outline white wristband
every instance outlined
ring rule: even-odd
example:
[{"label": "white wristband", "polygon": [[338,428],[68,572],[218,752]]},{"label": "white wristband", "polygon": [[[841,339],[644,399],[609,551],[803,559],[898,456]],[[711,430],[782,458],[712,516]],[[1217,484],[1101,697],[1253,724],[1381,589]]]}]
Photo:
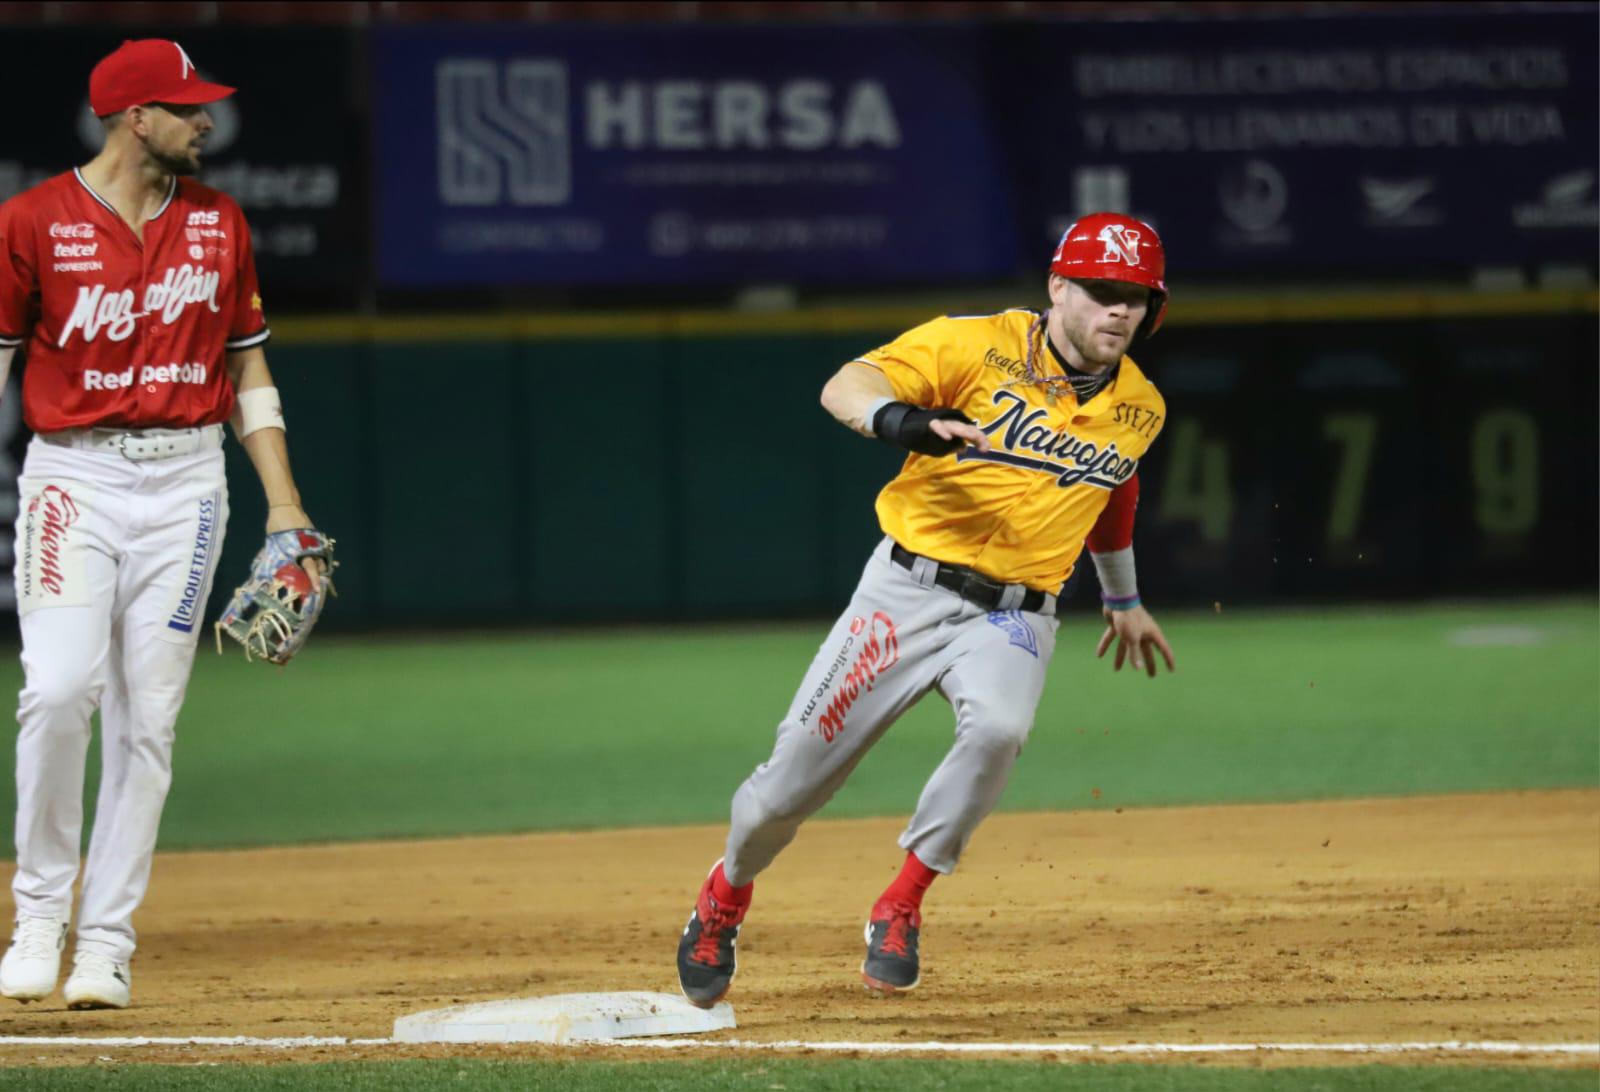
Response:
[{"label": "white wristband", "polygon": [[870,403],[865,410],[858,429],[863,434],[869,436],[875,435],[873,428],[874,419],[879,411],[886,405],[897,400],[892,397],[885,396],[877,398]]},{"label": "white wristband", "polygon": [[1101,587],[1103,603],[1114,610],[1125,610],[1140,605],[1137,584],[1133,550],[1131,545],[1122,549],[1106,553],[1091,553]]},{"label": "white wristband", "polygon": [[278,391],[275,387],[261,387],[239,392],[236,397],[236,406],[231,421],[236,434],[241,440],[257,430],[271,427],[286,431],[286,425]]}]

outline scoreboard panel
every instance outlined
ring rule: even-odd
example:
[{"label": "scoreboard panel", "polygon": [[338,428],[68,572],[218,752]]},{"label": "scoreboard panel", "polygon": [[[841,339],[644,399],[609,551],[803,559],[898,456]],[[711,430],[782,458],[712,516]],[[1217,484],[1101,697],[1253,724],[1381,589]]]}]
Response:
[{"label": "scoreboard panel", "polygon": [[1247,601],[1471,594],[1594,586],[1596,561],[1596,337],[1591,316],[1526,317],[1439,322],[1380,322],[1174,329],[1169,343],[1152,342],[1147,369],[1167,398],[1170,423],[1140,470],[1145,489],[1136,538],[1142,581],[1168,601]]}]

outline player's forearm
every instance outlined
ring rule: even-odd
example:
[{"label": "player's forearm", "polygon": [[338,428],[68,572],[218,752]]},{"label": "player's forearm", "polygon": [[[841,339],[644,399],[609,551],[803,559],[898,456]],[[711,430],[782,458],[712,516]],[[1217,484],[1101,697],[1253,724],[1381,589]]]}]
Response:
[{"label": "player's forearm", "polygon": [[885,399],[894,399],[894,390],[887,377],[879,369],[853,362],[846,365],[830,379],[821,392],[821,405],[840,423],[864,436],[874,436],[871,419],[873,410]]},{"label": "player's forearm", "polygon": [[288,506],[301,507],[301,498],[292,476],[287,449],[286,434],[283,429],[267,427],[257,430],[244,437],[241,442],[252,463],[261,482],[269,509]]},{"label": "player's forearm", "polygon": [[[301,507],[301,500],[290,469],[285,429],[281,410],[277,410],[275,386],[263,351],[258,347],[227,354],[227,368],[240,400],[256,400],[257,414],[265,412],[275,417],[272,424],[263,425],[260,417],[249,419],[242,413],[235,413],[232,424],[262,484],[269,508]],[[261,411],[259,398],[271,391],[268,410]]]},{"label": "player's forearm", "polygon": [[1132,543],[1133,529],[1139,494],[1139,479],[1137,474],[1116,487],[1086,541],[1101,585],[1103,604],[1114,610],[1130,610],[1140,605]]},{"label": "player's forearm", "polygon": [[1141,605],[1132,545],[1117,550],[1103,553],[1090,552],[1101,587],[1103,604],[1110,609],[1118,611],[1133,609]]}]

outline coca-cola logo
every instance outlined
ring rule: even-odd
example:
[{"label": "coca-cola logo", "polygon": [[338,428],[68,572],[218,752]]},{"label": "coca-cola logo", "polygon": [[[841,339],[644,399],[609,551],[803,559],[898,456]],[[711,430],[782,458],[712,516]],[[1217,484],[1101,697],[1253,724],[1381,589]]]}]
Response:
[{"label": "coca-cola logo", "polygon": [[108,293],[104,284],[79,286],[77,299],[58,340],[58,346],[65,347],[73,334],[80,331],[84,342],[93,341],[103,330],[108,340],[116,342],[126,340],[133,332],[137,319],[158,314],[163,323],[169,325],[176,321],[190,304],[205,303],[213,314],[221,311],[216,299],[221,275],[186,263],[167,270],[162,280],[146,285],[143,311],[134,312],[135,296],[131,289]]},{"label": "coca-cola logo", "polygon": [[862,694],[871,692],[879,677],[894,667],[899,658],[897,630],[891,617],[880,611],[873,614],[870,624],[864,627],[864,638],[853,621],[852,627],[860,641],[860,649],[849,670],[839,677],[836,690],[819,718],[817,727],[826,742],[831,742],[843,730],[849,713]]},{"label": "coca-cola logo", "polygon": [[80,514],[77,505],[66,491],[53,484],[47,486],[29,504],[29,515],[38,525],[38,557],[39,583],[50,594],[60,596],[64,588],[64,575],[62,569],[62,552],[65,547],[68,529],[76,523]]},{"label": "coca-cola logo", "polygon": [[90,223],[69,223],[53,222],[49,228],[49,237],[57,239],[93,239],[95,235],[94,225]]}]

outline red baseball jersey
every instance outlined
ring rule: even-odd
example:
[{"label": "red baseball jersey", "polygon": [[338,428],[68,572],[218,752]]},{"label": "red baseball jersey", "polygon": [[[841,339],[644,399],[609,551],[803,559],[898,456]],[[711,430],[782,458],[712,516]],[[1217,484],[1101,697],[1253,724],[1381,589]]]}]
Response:
[{"label": "red baseball jersey", "polygon": [[224,366],[224,353],[262,344],[269,338],[260,299],[248,224],[236,203],[225,194],[186,178],[174,178],[166,200],[145,225],[142,241],[76,169],[50,179],[0,204],[0,348],[27,345],[23,397],[24,420],[35,432],[94,426],[182,428],[224,422],[233,411],[234,391]]}]

